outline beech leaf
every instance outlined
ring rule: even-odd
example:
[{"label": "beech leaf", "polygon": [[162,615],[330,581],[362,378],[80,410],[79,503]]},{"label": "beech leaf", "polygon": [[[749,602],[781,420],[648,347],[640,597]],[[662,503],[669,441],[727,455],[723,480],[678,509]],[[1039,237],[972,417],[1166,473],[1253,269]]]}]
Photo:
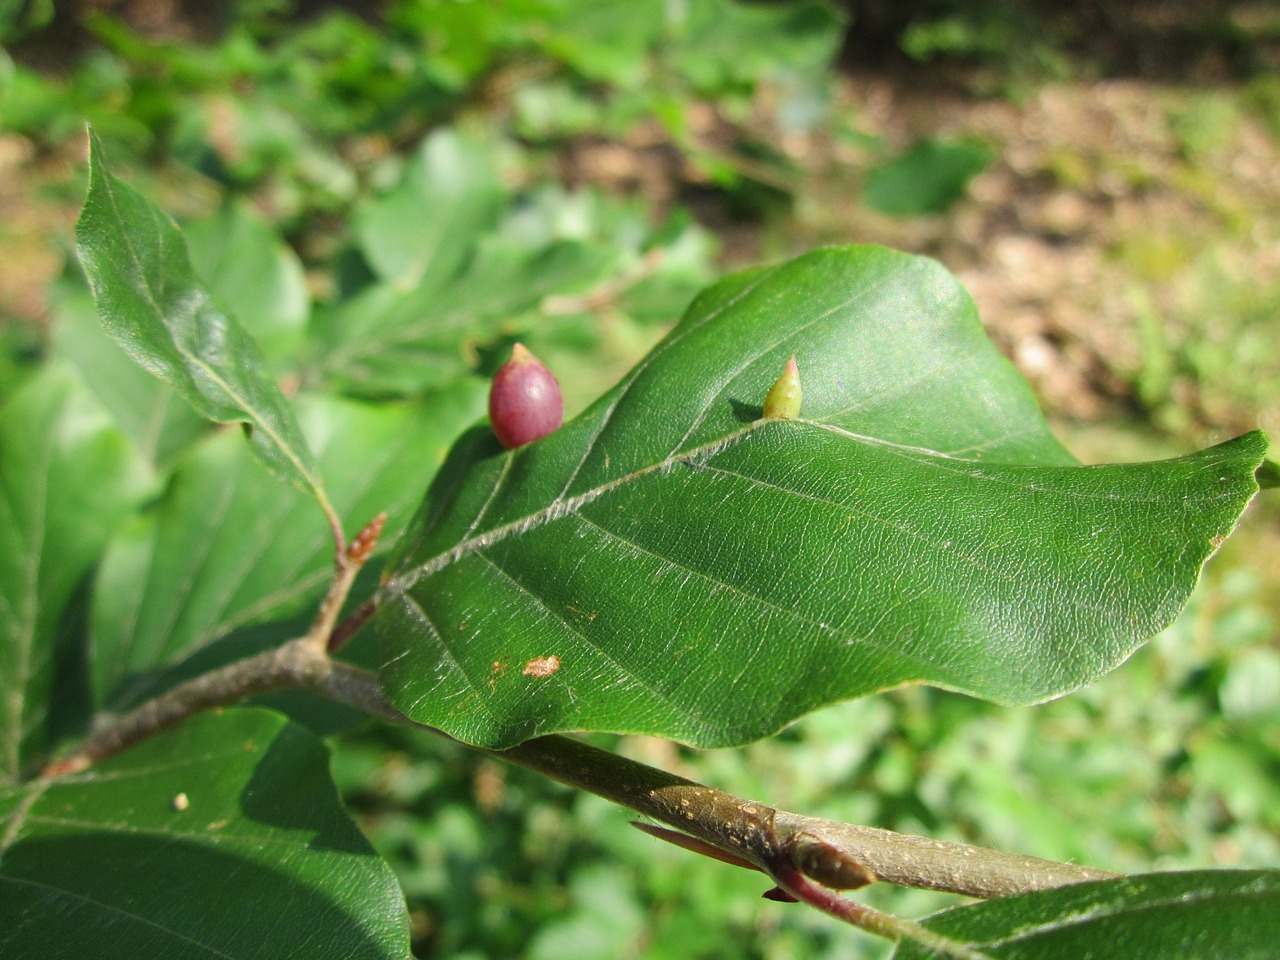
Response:
[{"label": "beech leaf", "polygon": [[[923,927],[965,944],[996,960],[1078,960],[1085,957],[1165,960],[1265,960],[1274,956],[1280,937],[1280,872],[1260,870],[1200,870],[1131,876],[1102,882],[1080,884],[953,908],[924,919]],[[938,954],[916,943],[904,942],[893,956],[894,960],[925,960]]]},{"label": "beech leaf", "polygon": [[[703,746],[733,745],[763,737],[818,706],[917,681],[1007,704],[1033,703],[1074,690],[1111,669],[1178,614],[1210,556],[1253,495],[1266,438],[1256,432],[1205,451],[1161,463],[1082,466],[1053,438],[1026,384],[986,337],[965,289],[938,263],[873,246],[819,250],[780,266],[732,277],[699,296],[681,322],[622,382],[576,419],[536,443],[505,453],[485,428],[460,440],[392,559],[379,614],[386,694],[409,717],[489,748],[560,730],[644,732]],[[764,395],[793,354],[803,374],[804,404],[797,420],[761,419]]]},{"label": "beech leaf", "polygon": [[0,407],[0,674],[6,687],[0,703],[0,781],[17,778],[42,760],[55,676],[57,627],[76,589],[114,531],[152,490],[154,482],[121,433],[68,366],[57,362],[43,369]]},{"label": "beech leaf", "polygon": [[288,403],[271,376],[259,347],[244,327],[215,301],[193,270],[182,235],[174,223],[143,196],[109,174],[99,140],[91,133],[89,190],[77,228],[78,251],[92,288],[104,328],[143,368],[174,386],[202,417],[217,422],[248,423],[252,448],[274,475],[312,493],[323,505],[328,502],[314,461]]},{"label": "beech leaf", "polygon": [[0,790],[0,953],[8,960],[42,960],[49,957],[137,958],[251,958],[301,956],[339,960],[408,960],[408,915],[396,878],[347,816],[328,773],[328,754],[320,740],[278,715],[258,708],[193,715],[186,722],[82,773],[55,780],[42,779]]}]

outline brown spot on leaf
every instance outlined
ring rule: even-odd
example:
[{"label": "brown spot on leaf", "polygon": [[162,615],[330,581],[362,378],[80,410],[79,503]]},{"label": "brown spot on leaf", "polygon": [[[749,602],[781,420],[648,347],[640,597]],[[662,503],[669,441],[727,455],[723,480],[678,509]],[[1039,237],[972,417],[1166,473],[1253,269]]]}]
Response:
[{"label": "brown spot on leaf", "polygon": [[522,671],[523,675],[539,678],[546,678],[557,672],[561,666],[561,659],[557,656],[551,656],[534,658],[528,661]]}]

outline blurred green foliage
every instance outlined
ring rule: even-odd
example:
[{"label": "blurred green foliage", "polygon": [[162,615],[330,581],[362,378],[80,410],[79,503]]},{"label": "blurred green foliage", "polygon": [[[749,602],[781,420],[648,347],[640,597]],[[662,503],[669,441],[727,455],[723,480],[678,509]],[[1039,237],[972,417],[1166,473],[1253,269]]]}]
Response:
[{"label": "blurred green foliage", "polygon": [[907,25],[900,38],[900,46],[907,55],[920,62],[944,58],[963,60],[998,69],[999,77],[980,85],[1011,92],[1045,80],[1066,78],[1070,72],[1070,63],[1062,49],[1065,38],[1054,28],[1051,17],[1016,0],[927,0],[922,6],[926,11]]},{"label": "blurred green foliage", "polygon": [[233,188],[262,193],[279,221],[344,209],[360,191],[367,160],[416,142],[429,128],[474,113],[485,128],[520,136],[526,148],[551,147],[586,131],[598,136],[620,136],[641,120],[656,120],[675,144],[714,181],[731,188],[742,176],[739,153],[700,146],[689,112],[707,103],[747,142],[746,117],[766,105],[756,94],[769,87],[768,109],[782,128],[809,128],[823,119],[827,90],[824,80],[841,35],[841,20],[823,0],[768,7],[718,0],[672,4],[659,0],[510,0],[495,4],[456,0],[396,0],[385,5],[376,24],[339,9],[298,21],[295,2],[236,4],[215,39],[204,44],[149,39],[106,13],[90,13],[81,24],[95,40],[73,69],[53,78],[20,64],[12,68],[3,103],[5,127],[46,144],[76,136],[88,119],[109,147],[153,162],[169,156]]}]

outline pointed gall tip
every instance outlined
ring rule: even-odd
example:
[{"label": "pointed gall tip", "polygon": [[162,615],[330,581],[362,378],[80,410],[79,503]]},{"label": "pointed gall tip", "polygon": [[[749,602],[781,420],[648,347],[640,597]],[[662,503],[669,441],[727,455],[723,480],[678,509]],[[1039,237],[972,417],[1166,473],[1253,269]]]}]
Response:
[{"label": "pointed gall tip", "polygon": [[802,398],[798,364],[796,358],[793,354],[789,359],[783,373],[767,392],[763,407],[763,417],[771,419],[794,419],[799,416]]},{"label": "pointed gall tip", "polygon": [[540,363],[536,356],[521,343],[517,342],[513,344],[511,358],[509,362],[519,364],[536,363]]}]

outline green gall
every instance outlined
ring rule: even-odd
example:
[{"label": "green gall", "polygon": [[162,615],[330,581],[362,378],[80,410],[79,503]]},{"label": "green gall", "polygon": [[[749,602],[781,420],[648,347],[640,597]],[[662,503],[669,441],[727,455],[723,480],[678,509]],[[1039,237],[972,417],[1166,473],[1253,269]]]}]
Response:
[{"label": "green gall", "polygon": [[794,419],[799,416],[802,399],[802,393],[797,362],[795,355],[791,356],[783,373],[767,392],[763,407],[763,417],[773,419]]}]

